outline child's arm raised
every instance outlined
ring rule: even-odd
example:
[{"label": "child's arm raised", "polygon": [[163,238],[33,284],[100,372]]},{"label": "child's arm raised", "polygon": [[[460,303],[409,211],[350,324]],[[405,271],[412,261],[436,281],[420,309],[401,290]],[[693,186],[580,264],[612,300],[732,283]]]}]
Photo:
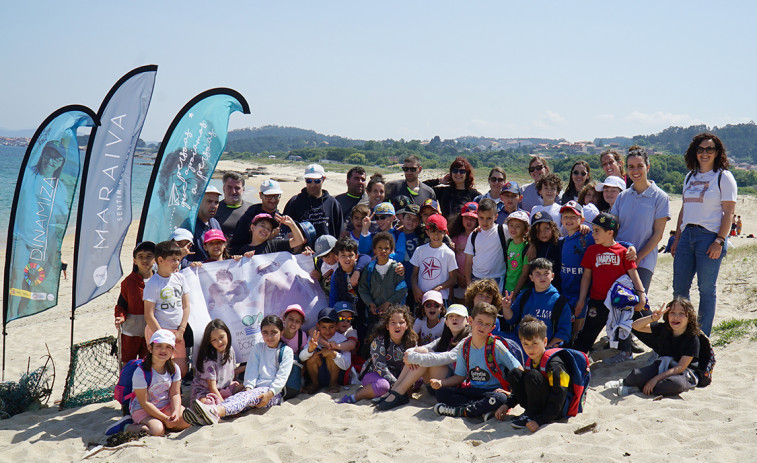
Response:
[{"label": "child's arm raised", "polygon": [[632,324],[633,331],[634,330],[646,333],[651,333],[650,323],[659,321],[669,309],[669,305],[668,307],[667,304],[663,303],[660,308],[652,313],[651,315],[637,319]]},{"label": "child's arm raised", "polygon": [[512,303],[514,302],[513,297],[514,292],[505,291],[502,298],[502,313],[505,320],[512,320],[514,316],[514,313],[512,309]]}]

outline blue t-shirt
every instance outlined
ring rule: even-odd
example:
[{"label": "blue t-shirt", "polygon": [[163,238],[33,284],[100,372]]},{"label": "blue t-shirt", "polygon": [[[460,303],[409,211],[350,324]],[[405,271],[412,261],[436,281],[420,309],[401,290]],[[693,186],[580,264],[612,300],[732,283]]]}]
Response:
[{"label": "blue t-shirt", "polygon": [[584,270],[581,265],[581,261],[586,250],[589,246],[595,244],[594,240],[591,234],[582,235],[580,231],[576,231],[573,235],[563,238],[560,275],[561,277],[561,285],[560,290],[561,294],[567,298],[572,307],[575,307],[579,297],[580,289],[580,285]]},{"label": "blue t-shirt", "polygon": [[538,292],[534,289],[527,291],[530,295],[523,305],[522,299],[526,293],[522,290],[512,305],[513,317],[507,320],[510,323],[518,323],[527,315],[531,315],[544,322],[547,327],[547,338],[550,340],[555,337],[566,341],[570,339],[572,330],[571,311],[570,305],[563,307],[557,326],[557,330],[555,333],[552,321],[552,313],[559,298],[560,294],[554,286],[550,285],[548,289],[543,292]]},{"label": "blue t-shirt", "polygon": [[[387,231],[395,238],[395,246],[394,251],[390,255],[390,259],[394,260],[398,262],[403,262],[405,254],[405,249],[406,245],[405,240],[405,234],[392,228]],[[359,254],[364,255],[373,256],[373,250],[372,248],[373,238],[377,232],[372,232],[368,235],[360,235],[358,243],[358,250]]]},{"label": "blue t-shirt", "polygon": [[[501,387],[499,380],[490,372],[486,364],[485,357],[485,346],[477,349],[471,344],[469,354],[469,360],[468,365],[470,372],[466,371],[466,364],[463,352],[463,348],[459,349],[455,367],[455,375],[462,376],[470,376],[471,382],[471,386],[478,388],[492,390]],[[508,371],[519,367],[520,363],[516,359],[498,339],[494,346],[496,362],[502,371],[502,375],[506,377]]]},{"label": "blue t-shirt", "polygon": [[[639,194],[632,187],[625,190],[619,194],[610,212],[618,217],[620,226],[617,236],[616,241],[626,241],[632,243],[638,252],[645,246],[653,234],[655,220],[663,218],[670,219],[669,202],[668,195],[653,183],[643,193]],[[658,254],[657,245],[651,252],[637,263],[638,267],[653,271],[656,265]]]}]

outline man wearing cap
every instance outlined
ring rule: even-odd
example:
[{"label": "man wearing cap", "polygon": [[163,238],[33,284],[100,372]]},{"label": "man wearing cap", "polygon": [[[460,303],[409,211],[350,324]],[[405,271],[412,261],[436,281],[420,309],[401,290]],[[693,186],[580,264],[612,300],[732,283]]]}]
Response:
[{"label": "man wearing cap", "polygon": [[413,155],[406,157],[402,169],[404,173],[405,179],[387,182],[385,186],[386,191],[385,196],[388,200],[394,201],[397,196],[408,196],[417,206],[422,206],[427,199],[436,199],[436,195],[433,189],[419,180],[419,175],[422,170],[419,158]]},{"label": "man wearing cap", "polygon": [[223,177],[223,199],[220,203],[215,217],[221,225],[224,235],[230,240],[232,239],[237,225],[239,221],[246,211],[252,204],[243,200],[242,196],[245,190],[245,180],[243,176],[236,172],[226,172]]},{"label": "man wearing cap", "polygon": [[288,215],[298,222],[310,222],[315,229],[316,239],[323,235],[340,236],[343,224],[343,215],[341,207],[334,197],[329,194],[323,187],[326,178],[324,168],[317,164],[311,164],[306,167],[305,176],[306,185],[299,194],[291,198],[287,203],[284,209],[284,215]]},{"label": "man wearing cap", "polygon": [[204,248],[204,235],[208,230],[213,229],[221,230],[221,226],[215,217],[220,200],[221,193],[216,187],[211,185],[207,189],[199,206],[194,229],[193,243],[194,247],[194,253],[185,257],[190,261],[197,261],[202,262],[208,260],[208,256]]},{"label": "man wearing cap", "polygon": [[[283,192],[278,183],[272,179],[266,179],[261,184],[259,190],[259,195],[261,202],[250,206],[239,220],[230,241],[229,247],[233,250],[250,243],[252,237],[250,231],[250,227],[254,218],[261,213],[265,213],[274,217],[279,213],[278,206]],[[275,233],[276,237],[283,238],[287,238],[279,233]]]},{"label": "man wearing cap", "polygon": [[345,222],[343,225],[343,229],[346,227],[353,207],[363,200],[368,201],[365,194],[366,180],[366,171],[362,166],[357,166],[350,169],[347,173],[347,191],[335,197],[341,206],[343,217],[345,217]]}]

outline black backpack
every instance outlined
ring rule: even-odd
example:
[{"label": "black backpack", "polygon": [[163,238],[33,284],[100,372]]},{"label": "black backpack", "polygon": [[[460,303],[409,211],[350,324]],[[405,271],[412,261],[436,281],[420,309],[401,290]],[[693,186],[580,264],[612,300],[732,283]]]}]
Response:
[{"label": "black backpack", "polygon": [[[497,231],[501,246],[503,250],[503,256],[506,262],[507,258],[507,248],[508,242],[505,236],[504,229],[504,225],[497,225]],[[473,231],[471,237],[471,243],[473,250],[474,256],[476,253],[475,243],[478,231]]]},{"label": "black backpack", "polygon": [[710,341],[706,334],[700,331],[698,336],[700,345],[698,360],[698,366],[692,369],[698,378],[698,382],[697,387],[705,387],[712,383],[712,374],[716,361],[715,354]]}]

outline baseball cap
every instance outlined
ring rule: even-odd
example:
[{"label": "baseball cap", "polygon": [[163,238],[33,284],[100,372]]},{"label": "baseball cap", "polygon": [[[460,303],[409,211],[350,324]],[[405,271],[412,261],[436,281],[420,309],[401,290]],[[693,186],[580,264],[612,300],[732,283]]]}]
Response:
[{"label": "baseball cap", "polygon": [[336,238],[330,235],[322,235],[316,239],[314,246],[315,254],[315,258],[321,257],[329,253],[334,247],[337,241]]},{"label": "baseball cap", "polygon": [[444,305],[442,294],[438,291],[432,290],[430,290],[425,293],[424,294],[422,300],[422,305],[426,303],[426,302],[430,300],[436,302],[441,305]]},{"label": "baseball cap", "polygon": [[395,215],[395,209],[393,205],[389,202],[383,202],[376,205],[374,209],[374,215]]},{"label": "baseball cap", "polygon": [[516,219],[525,222],[528,226],[529,222],[529,216],[527,212],[521,210],[517,210],[509,214],[506,221],[508,222],[512,219]]},{"label": "baseball cap", "polygon": [[178,242],[179,241],[186,240],[193,241],[194,237],[192,233],[188,230],[183,228],[176,228],[171,235],[171,239]]},{"label": "baseball cap", "polygon": [[318,164],[311,164],[306,167],[305,172],[304,178],[308,179],[309,178],[324,178],[325,174],[324,168]]},{"label": "baseball cap", "polygon": [[204,194],[218,194],[220,197],[221,193],[215,186],[211,185],[209,185],[206,190]]},{"label": "baseball cap", "polygon": [[506,182],[501,191],[501,193],[507,192],[512,193],[519,195],[523,194],[522,193],[518,183],[513,181],[509,181],[507,182]]},{"label": "baseball cap", "polygon": [[447,222],[445,218],[440,214],[433,214],[427,219],[426,228],[429,229],[432,225],[442,231],[447,231]]},{"label": "baseball cap", "polygon": [[338,322],[338,316],[336,310],[332,308],[327,307],[320,310],[318,314],[318,322],[325,321],[336,323]]},{"label": "baseball cap", "polygon": [[538,211],[531,216],[531,226],[535,225],[539,223],[548,222],[554,222],[553,218],[548,212],[544,211]]},{"label": "baseball cap", "polygon": [[133,257],[135,257],[138,252],[144,251],[148,251],[154,254],[155,250],[155,243],[151,241],[143,241],[139,243],[138,243],[133,252]]},{"label": "baseball cap", "polygon": [[422,210],[422,209],[426,207],[430,207],[434,209],[436,213],[440,213],[439,206],[437,201],[433,199],[426,199],[420,209]]},{"label": "baseball cap", "polygon": [[415,204],[409,204],[396,212],[399,214],[410,214],[414,215],[419,216],[420,212],[420,206],[419,206]]},{"label": "baseball cap", "polygon": [[291,312],[295,312],[299,314],[303,317],[303,321],[306,317],[305,313],[304,311],[299,304],[292,304],[288,306],[287,306],[281,318],[285,318],[288,313]]},{"label": "baseball cap", "polygon": [[175,335],[170,331],[166,329],[159,329],[153,333],[150,339],[150,344],[168,344],[175,348]]},{"label": "baseball cap", "polygon": [[393,204],[394,204],[396,209],[401,210],[405,208],[409,205],[414,204],[413,202],[408,196],[404,195],[398,195],[400,196],[396,196],[393,200]]},{"label": "baseball cap", "polygon": [[596,225],[607,230],[612,230],[617,232],[619,228],[619,224],[618,219],[615,215],[605,212],[601,212],[592,220],[592,224]]},{"label": "baseball cap", "polygon": [[356,315],[358,314],[352,304],[346,301],[338,301],[334,306],[334,310],[337,314],[340,312],[344,311],[348,311]]},{"label": "baseball cap", "polygon": [[203,236],[203,243],[207,243],[214,240],[220,240],[225,242],[227,241],[222,231],[216,229],[212,229],[205,232]]},{"label": "baseball cap", "polygon": [[472,217],[477,218],[477,214],[479,205],[475,202],[468,202],[462,207],[461,211],[461,215],[465,217]]},{"label": "baseball cap", "polygon": [[262,182],[260,186],[260,193],[267,195],[283,194],[283,193],[278,182],[272,179],[267,179]]},{"label": "baseball cap", "polygon": [[615,187],[620,189],[620,191],[624,191],[626,188],[626,184],[624,180],[619,177],[615,176],[610,176],[605,179],[605,181],[596,185],[595,188],[596,191],[603,191],[604,187]]},{"label": "baseball cap", "polygon": [[311,222],[307,221],[296,223],[298,224],[307,243],[314,243],[317,237],[315,228]]},{"label": "baseball cap", "polygon": [[464,305],[460,304],[451,304],[446,310],[446,315],[455,314],[463,317],[467,317],[469,316],[467,308]]},{"label": "baseball cap", "polygon": [[561,213],[566,210],[572,210],[576,215],[581,216],[583,215],[583,208],[580,204],[573,200],[571,200],[561,207],[560,211]]},{"label": "baseball cap", "polygon": [[272,224],[273,228],[279,227],[279,223],[274,217],[267,213],[259,213],[253,218],[252,223],[253,224],[257,223],[260,220],[267,220]]}]

